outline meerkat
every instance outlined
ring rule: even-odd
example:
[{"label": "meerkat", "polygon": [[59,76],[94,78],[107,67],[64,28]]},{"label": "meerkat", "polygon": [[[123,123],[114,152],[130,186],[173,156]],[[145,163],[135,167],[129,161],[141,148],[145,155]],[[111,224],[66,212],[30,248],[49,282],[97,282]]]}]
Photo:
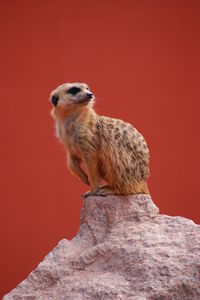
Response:
[{"label": "meerkat", "polygon": [[[149,194],[146,178],[150,175],[149,170],[149,151],[144,138],[130,123],[127,123],[122,120],[99,115],[94,111],[93,106],[96,99],[86,83],[64,83],[56,88],[50,95],[50,99],[53,105],[51,113],[56,122],[56,132],[57,136],[64,145],[67,151],[67,164],[72,173],[76,175],[87,185],[91,185],[91,190],[82,195],[83,198],[93,195],[105,196],[111,194],[125,195],[132,194],[141,194],[139,193]],[[82,162],[87,170],[85,173],[81,166]],[[101,185],[102,180],[107,184]]]}]

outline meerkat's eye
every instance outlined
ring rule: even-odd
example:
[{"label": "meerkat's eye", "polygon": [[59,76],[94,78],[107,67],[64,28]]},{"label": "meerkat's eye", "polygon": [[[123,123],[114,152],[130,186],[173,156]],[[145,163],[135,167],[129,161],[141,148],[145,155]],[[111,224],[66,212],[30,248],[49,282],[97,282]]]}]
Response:
[{"label": "meerkat's eye", "polygon": [[66,92],[71,94],[74,95],[75,95],[81,91],[81,89],[77,87],[72,87]]}]

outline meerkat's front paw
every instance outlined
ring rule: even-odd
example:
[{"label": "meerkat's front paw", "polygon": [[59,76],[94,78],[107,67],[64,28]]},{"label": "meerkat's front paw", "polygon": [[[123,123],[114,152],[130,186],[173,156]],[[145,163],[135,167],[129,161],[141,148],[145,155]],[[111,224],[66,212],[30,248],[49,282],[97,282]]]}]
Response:
[{"label": "meerkat's front paw", "polygon": [[101,196],[105,196],[113,194],[115,194],[114,192],[109,185],[104,185],[106,186],[100,186],[96,193],[96,195]]},{"label": "meerkat's front paw", "polygon": [[82,199],[84,199],[90,196],[104,196],[111,195],[115,194],[113,190],[109,187],[111,186],[106,185],[104,186],[97,187],[99,188],[95,191],[92,190],[85,192],[82,196],[81,195]]},{"label": "meerkat's front paw", "polygon": [[96,195],[97,194],[93,191],[91,190],[89,191],[88,191],[83,194],[82,194],[81,198],[84,199],[88,198],[87,197]]}]

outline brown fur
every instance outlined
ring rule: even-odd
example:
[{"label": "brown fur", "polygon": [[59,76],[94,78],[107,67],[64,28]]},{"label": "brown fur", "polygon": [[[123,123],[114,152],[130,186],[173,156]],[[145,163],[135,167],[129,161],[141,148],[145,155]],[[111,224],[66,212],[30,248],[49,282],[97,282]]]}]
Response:
[{"label": "brown fur", "polygon": [[[56,121],[56,125],[57,135],[64,145],[67,150],[67,160],[69,169],[81,179],[85,184],[90,185],[88,178],[89,176],[92,187],[91,191],[84,194],[85,197],[90,195],[127,194],[149,193],[146,180],[149,175],[149,152],[145,141],[143,137],[132,125],[121,120],[97,115],[93,108],[94,98],[90,99],[87,98],[87,93],[91,93],[87,85],[79,83],[67,83],[60,86],[51,93],[51,100],[53,96],[60,97],[57,105],[53,107],[51,113]],[[81,91],[75,95],[71,95],[68,91],[71,87],[78,87]],[[88,175],[81,169],[81,163],[84,163],[88,171]],[[104,180],[109,185],[100,186],[101,180]]]}]

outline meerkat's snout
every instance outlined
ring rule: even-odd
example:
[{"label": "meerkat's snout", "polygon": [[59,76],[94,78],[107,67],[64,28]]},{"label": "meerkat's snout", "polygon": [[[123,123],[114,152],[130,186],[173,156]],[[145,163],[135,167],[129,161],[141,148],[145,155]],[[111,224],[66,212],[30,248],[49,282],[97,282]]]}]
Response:
[{"label": "meerkat's snout", "polygon": [[90,99],[94,98],[93,97],[93,93],[90,92],[85,95]]}]

